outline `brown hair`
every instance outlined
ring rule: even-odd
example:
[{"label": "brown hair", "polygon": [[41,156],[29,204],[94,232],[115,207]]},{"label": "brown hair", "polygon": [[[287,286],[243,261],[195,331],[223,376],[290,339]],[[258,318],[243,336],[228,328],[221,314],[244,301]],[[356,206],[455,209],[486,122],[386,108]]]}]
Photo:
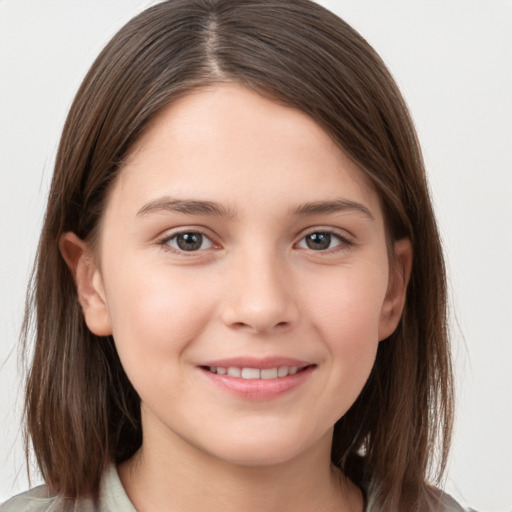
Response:
[{"label": "brown hair", "polygon": [[446,280],[441,247],[429,196],[420,149],[409,113],[394,81],[377,54],[361,36],[337,16],[309,0],[170,0],[149,8],[122,28],[96,59],[80,87],[70,111],[61,137],[32,286],[29,290],[25,323],[25,345],[35,311],[35,348],[26,388],[26,425],[39,467],[51,491],[72,498],[97,494],[102,472],[110,462],[120,463],[132,456],[141,444],[140,400],[123,371],[111,337],[100,339],[86,328],[72,277],[59,253],[59,239],[64,232],[73,231],[83,240],[93,241],[104,207],[106,195],[131,148],[162,108],[191,89],[225,81],[235,82],[309,114],[358,165],[372,181],[380,197],[391,240],[407,237],[412,241],[414,260],[403,316],[395,333],[380,344],[374,369],[359,398],[335,426],[331,460],[366,491],[369,511],[428,509],[429,480],[439,481],[446,463],[452,421],[452,378],[446,324]]}]

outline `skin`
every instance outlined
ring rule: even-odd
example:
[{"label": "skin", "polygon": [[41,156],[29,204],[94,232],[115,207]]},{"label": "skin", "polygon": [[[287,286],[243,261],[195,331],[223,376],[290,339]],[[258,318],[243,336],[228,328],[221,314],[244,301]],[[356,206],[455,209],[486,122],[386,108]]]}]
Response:
[{"label": "skin", "polygon": [[[389,264],[384,221],[378,196],[359,169],[312,119],[299,111],[272,102],[234,83],[193,91],[164,110],[131,153],[110,193],[95,250],[69,232],[61,239],[61,251],[73,273],[88,327],[98,335],[113,334],[124,369],[141,398],[144,439],[139,453],[118,468],[124,487],[137,510],[240,511],[362,511],[362,493],[329,463],[333,426],[357,398],[371,371],[379,342],[393,333],[401,315],[412,256],[408,240],[394,242],[397,264]],[[297,358],[315,366],[304,382],[285,393],[267,400],[250,400],[213,385],[199,367],[203,362],[237,356]],[[168,199],[212,201],[222,206],[224,216],[157,207]],[[296,212],[298,204],[347,200],[351,207],[335,211]],[[203,232],[203,244],[195,251],[179,250],[177,232]],[[327,247],[308,246],[312,233],[331,233]]]}]

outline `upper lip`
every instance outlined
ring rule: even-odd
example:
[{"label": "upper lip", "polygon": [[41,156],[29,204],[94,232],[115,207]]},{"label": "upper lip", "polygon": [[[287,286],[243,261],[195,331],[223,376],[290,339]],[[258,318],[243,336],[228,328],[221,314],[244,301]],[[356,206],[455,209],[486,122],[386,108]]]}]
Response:
[{"label": "upper lip", "polygon": [[231,367],[246,368],[266,369],[284,367],[293,367],[302,368],[313,365],[314,363],[287,357],[282,357],[278,356],[261,358],[246,356],[241,357],[231,358],[224,359],[212,360],[203,362],[198,366],[211,367],[218,367],[227,368]]}]

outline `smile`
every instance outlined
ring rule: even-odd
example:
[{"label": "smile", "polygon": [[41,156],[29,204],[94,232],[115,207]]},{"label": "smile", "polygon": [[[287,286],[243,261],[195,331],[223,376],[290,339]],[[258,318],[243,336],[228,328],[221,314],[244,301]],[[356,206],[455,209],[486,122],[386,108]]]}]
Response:
[{"label": "smile", "polygon": [[241,358],[211,361],[198,367],[206,378],[218,388],[238,397],[249,400],[267,400],[276,398],[299,387],[309,380],[317,367],[316,364],[289,358],[276,357],[264,359],[248,358]]},{"label": "smile", "polygon": [[270,379],[283,378],[290,375],[294,375],[299,371],[305,368],[300,369],[295,366],[290,367],[286,366],[282,366],[273,368],[267,368],[263,369],[247,367],[239,368],[241,367],[219,367],[211,366],[206,368],[212,373],[245,379]]}]

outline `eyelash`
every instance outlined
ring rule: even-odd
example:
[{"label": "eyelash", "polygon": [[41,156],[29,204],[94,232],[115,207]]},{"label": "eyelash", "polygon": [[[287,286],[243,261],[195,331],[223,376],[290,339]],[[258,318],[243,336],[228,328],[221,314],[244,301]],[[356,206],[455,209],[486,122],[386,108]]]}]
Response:
[{"label": "eyelash", "polygon": [[324,250],[314,250],[309,247],[305,247],[302,249],[308,250],[308,249],[316,253],[323,254],[332,254],[341,251],[349,249],[353,244],[348,238],[342,235],[338,232],[331,229],[314,228],[316,229],[311,230],[302,236],[302,237],[296,245],[298,246],[302,242],[306,243],[307,238],[313,235],[327,235],[329,238],[329,242],[332,242],[333,238],[338,240],[339,243],[334,246],[335,247],[330,247]]},{"label": "eyelash", "polygon": [[202,241],[201,245],[206,240],[210,242],[210,246],[205,249],[209,249],[216,246],[216,245],[206,233],[200,229],[196,228],[190,229],[182,230],[166,236],[159,241],[158,243],[163,249],[177,254],[184,255],[197,253],[206,250],[202,249],[189,251],[181,249],[178,247],[174,247],[170,244],[172,240],[177,240],[179,236],[190,235],[199,235],[202,237]]},{"label": "eyelash", "polygon": [[[218,248],[215,243],[205,232],[199,228],[183,230],[167,235],[158,242],[163,249],[181,255],[193,255],[208,249],[214,248]],[[294,246],[320,254],[331,254],[340,251],[346,250],[352,246],[353,242],[332,229],[327,229],[317,228],[304,234],[298,242]],[[171,241],[176,240],[183,235],[199,235],[202,237],[201,244],[202,246],[205,240],[209,241],[209,246],[203,249],[199,248],[195,250],[188,251],[171,245]],[[339,241],[334,247],[329,247],[326,249],[316,250],[309,247],[300,247],[301,242],[307,244],[306,240],[313,235],[327,235],[329,238],[329,246],[333,238]]]}]

